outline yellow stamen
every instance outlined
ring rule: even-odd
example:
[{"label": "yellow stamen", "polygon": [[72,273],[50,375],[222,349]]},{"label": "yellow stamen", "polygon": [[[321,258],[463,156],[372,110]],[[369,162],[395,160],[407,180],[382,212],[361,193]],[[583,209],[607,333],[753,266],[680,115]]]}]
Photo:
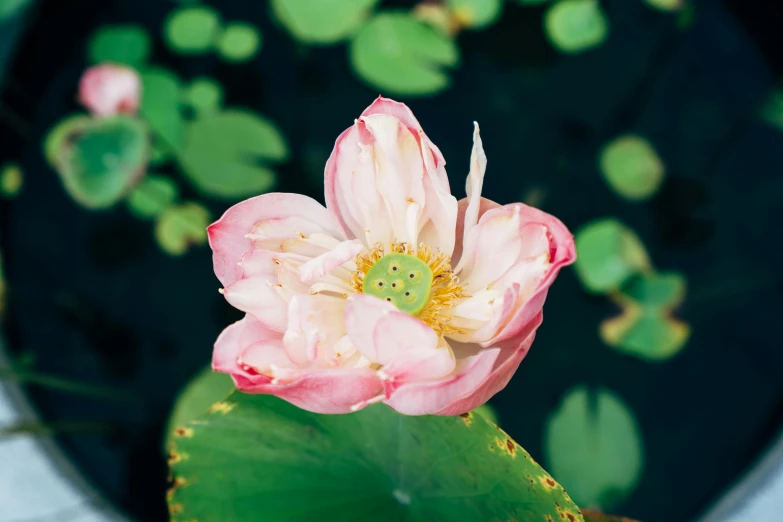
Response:
[{"label": "yellow stamen", "polygon": [[[429,266],[433,274],[433,279],[428,302],[417,317],[431,327],[440,336],[445,336],[456,333],[464,334],[464,331],[450,324],[451,317],[445,312],[454,305],[456,300],[469,297],[464,291],[452,269],[450,256],[437,252],[421,243],[417,250],[413,251],[407,243],[392,243],[388,253],[402,253],[415,256]],[[384,245],[377,245],[366,254],[360,254],[356,260],[357,269],[351,282],[351,287],[358,293],[362,293],[364,278],[372,266],[382,258],[386,253]]]}]

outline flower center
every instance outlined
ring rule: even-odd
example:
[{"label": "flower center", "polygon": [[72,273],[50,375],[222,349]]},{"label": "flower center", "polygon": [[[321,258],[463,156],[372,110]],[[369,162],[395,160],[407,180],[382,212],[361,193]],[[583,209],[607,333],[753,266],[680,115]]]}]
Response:
[{"label": "flower center", "polygon": [[452,270],[450,257],[436,252],[422,244],[414,253],[407,243],[393,243],[387,254],[383,245],[376,246],[368,253],[359,255],[356,261],[357,269],[351,284],[355,291],[372,295],[390,302],[400,310],[415,316],[430,326],[439,335],[443,336],[453,333],[465,333],[450,324],[451,319],[449,311],[456,300],[467,297]]},{"label": "flower center", "polygon": [[433,273],[429,266],[417,257],[403,253],[391,253],[384,256],[373,265],[365,275],[362,286],[362,291],[367,294],[373,295],[394,304],[400,310],[415,316],[420,313],[428,302],[433,280]]}]

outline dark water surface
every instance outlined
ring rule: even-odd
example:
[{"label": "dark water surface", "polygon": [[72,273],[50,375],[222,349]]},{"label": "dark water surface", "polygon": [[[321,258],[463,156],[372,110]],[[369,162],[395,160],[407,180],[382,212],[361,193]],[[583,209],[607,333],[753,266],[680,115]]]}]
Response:
[{"label": "dark water surface", "polygon": [[[780,212],[783,189],[783,134],[757,121],[756,112],[781,68],[776,56],[762,54],[777,40],[762,11],[754,11],[750,25],[718,1],[700,2],[692,29],[681,33],[671,18],[645,7],[641,1],[604,1],[613,27],[608,44],[577,57],[561,56],[551,50],[541,31],[541,10],[508,4],[502,22],[488,30],[459,37],[464,59],[451,89],[430,100],[406,100],[446,158],[453,189],[461,198],[470,155],[472,120],[479,120],[489,162],[484,195],[503,203],[537,197],[539,207],[560,217],[572,230],[597,217],[618,216],[639,233],[659,270],[679,270],[687,276],[690,290],[679,315],[693,326],[691,342],[678,358],[652,365],[614,352],[597,338],[598,322],[616,312],[605,298],[587,296],[568,269],[550,291],[544,322],[533,349],[506,390],[493,399],[505,430],[541,460],[543,423],[567,389],[578,384],[609,387],[625,399],[637,415],[645,437],[646,469],[637,491],[616,511],[648,521],[684,522],[697,514],[751,463],[782,421],[783,357],[777,333],[783,292]],[[88,212],[71,201],[42,157],[40,142],[47,129],[66,114],[78,111],[74,92],[83,67],[87,37],[100,23],[135,22],[149,28],[157,40],[152,61],[174,68],[185,80],[205,74],[219,78],[227,93],[227,104],[249,106],[277,122],[293,148],[292,160],[281,169],[279,189],[322,197],[322,169],[334,140],[378,93],[357,81],[348,66],[345,46],[306,49],[270,21],[265,2],[232,0],[219,4],[225,18],[260,22],[265,46],[249,66],[228,66],[213,54],[189,59],[171,54],[160,41],[160,27],[173,3],[161,0],[45,1],[37,7],[8,74],[2,100],[30,124],[26,134],[0,125],[0,160],[17,159],[26,173],[22,196],[2,206],[2,245],[11,292],[7,328],[15,353],[33,358],[38,370],[133,391],[138,402],[114,402],[31,388],[33,399],[47,419],[104,421],[108,431],[61,436],[62,446],[95,485],[131,514],[144,521],[165,520],[165,465],[160,455],[165,418],[178,389],[209,361],[212,343],[222,328],[239,316],[218,295],[208,248],[193,249],[185,258],[171,259],[157,251],[150,225],[134,218],[121,206],[108,212]],[[623,132],[638,132],[652,140],[667,165],[668,179],[660,194],[649,203],[627,203],[610,192],[595,169],[600,144]],[[213,214],[218,216],[227,205],[212,201]],[[183,181],[183,197],[197,197]]]}]

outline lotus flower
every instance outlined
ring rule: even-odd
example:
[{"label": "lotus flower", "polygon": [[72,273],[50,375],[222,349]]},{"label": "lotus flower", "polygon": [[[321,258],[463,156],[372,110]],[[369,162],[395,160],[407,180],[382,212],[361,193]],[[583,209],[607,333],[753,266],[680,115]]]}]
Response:
[{"label": "lotus flower", "polygon": [[476,408],[505,387],[532,344],[548,290],[560,268],[576,260],[572,235],[557,218],[521,203],[502,206],[480,197],[486,162],[477,124],[467,183],[467,198],[459,201],[451,194],[443,157],[406,105],[380,97],[339,137],[325,170],[326,207],[303,195],[276,193],[261,195],[235,205],[208,229],[216,275],[224,286],[221,291],[229,303],[247,314],[243,319],[225,329],[216,342],[213,357],[213,370],[231,374],[239,391],[272,394],[316,413],[348,413],[380,401],[405,414],[457,415]]},{"label": "lotus flower", "polygon": [[80,80],[79,91],[79,100],[93,115],[101,117],[112,116],[120,113],[135,114],[138,110],[141,91],[141,84],[138,73],[134,69],[129,67],[105,63],[87,69]]}]

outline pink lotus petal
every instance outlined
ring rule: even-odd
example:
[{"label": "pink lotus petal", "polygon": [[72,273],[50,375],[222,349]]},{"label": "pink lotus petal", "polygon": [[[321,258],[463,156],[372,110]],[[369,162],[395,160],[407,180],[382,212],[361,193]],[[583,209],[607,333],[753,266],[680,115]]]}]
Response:
[{"label": "pink lotus petal", "polygon": [[[295,237],[299,235],[304,224],[316,229],[342,240],[342,236],[338,233],[327,210],[316,201],[308,197],[296,194],[270,193],[248,199],[229,208],[219,220],[208,227],[209,242],[213,252],[213,262],[215,273],[223,285],[227,286],[239,279],[243,273],[238,263],[246,253],[256,248],[248,237],[256,225],[263,222],[284,220],[282,224],[275,229],[280,237]],[[294,217],[298,220],[285,220]]]},{"label": "pink lotus petal", "polygon": [[357,240],[349,240],[341,243],[331,250],[305,263],[300,267],[301,279],[302,283],[310,283],[322,278],[336,268],[350,261],[354,261],[363,248],[362,244]]}]

